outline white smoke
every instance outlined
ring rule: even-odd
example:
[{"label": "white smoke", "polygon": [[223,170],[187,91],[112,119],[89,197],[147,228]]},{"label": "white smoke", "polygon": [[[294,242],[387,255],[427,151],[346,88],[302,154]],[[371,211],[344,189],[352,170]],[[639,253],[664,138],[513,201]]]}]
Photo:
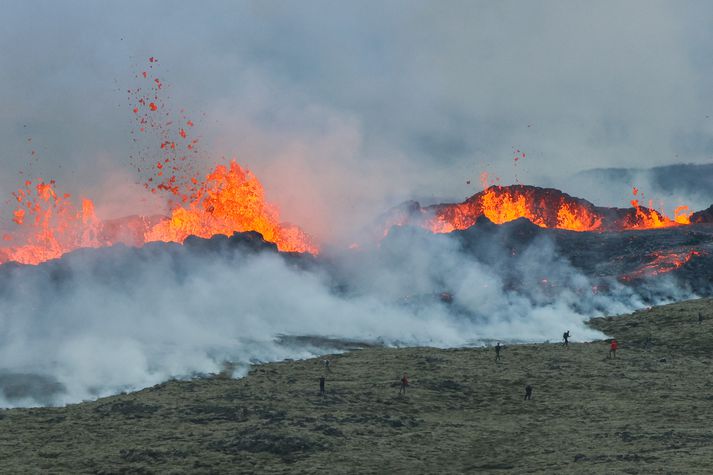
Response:
[{"label": "white smoke", "polygon": [[[404,228],[372,249],[333,253],[321,259],[321,264],[300,265],[275,253],[191,253],[178,245],[150,245],[141,250],[120,247],[95,251],[80,251],[64,257],[61,262],[35,267],[2,268],[0,298],[0,386],[3,392],[0,403],[3,407],[70,403],[150,386],[169,379],[219,372],[227,360],[244,369],[249,362],[308,357],[330,350],[309,345],[279,343],[280,335],[311,336],[381,342],[391,345],[427,345],[446,347],[480,344],[491,340],[526,341],[559,340],[564,330],[571,330],[575,342],[603,336],[583,324],[592,315],[627,311],[643,305],[632,292],[620,286],[607,296],[592,292],[589,280],[556,254],[549,240],[536,241],[508,268],[481,262],[463,251],[455,238]],[[493,243],[493,262],[508,251]],[[438,292],[451,292],[453,303],[440,301]]]}]

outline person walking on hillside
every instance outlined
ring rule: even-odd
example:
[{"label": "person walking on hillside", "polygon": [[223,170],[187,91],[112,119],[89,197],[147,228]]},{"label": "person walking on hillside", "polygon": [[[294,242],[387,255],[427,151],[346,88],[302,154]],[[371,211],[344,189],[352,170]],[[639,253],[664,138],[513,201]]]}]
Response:
[{"label": "person walking on hillside", "polygon": [[699,310],[698,315],[698,324],[702,324],[704,317],[703,319],[703,315]]},{"label": "person walking on hillside", "polygon": [[319,381],[320,395],[323,396],[325,395],[325,377],[323,376],[322,375],[319,379]]},{"label": "person walking on hillside", "polygon": [[495,347],[496,356],[495,359],[496,362],[500,361],[501,357],[500,356],[500,352],[502,348],[500,342],[498,342]]},{"label": "person walking on hillside", "polygon": [[404,372],[403,376],[400,381],[401,383],[400,389],[399,391],[399,395],[404,394],[404,396],[406,392],[406,388],[409,384],[407,373]]},{"label": "person walking on hillside", "polygon": [[614,339],[613,338],[610,345],[609,358],[615,358],[616,356],[616,352],[618,348],[618,344],[616,340]]},{"label": "person walking on hillside", "polygon": [[568,329],[567,331],[563,333],[563,346],[568,347],[568,340],[570,337],[570,332]]},{"label": "person walking on hillside", "polygon": [[533,388],[529,383],[525,388],[525,393],[524,400],[531,400],[532,398],[532,394]]}]

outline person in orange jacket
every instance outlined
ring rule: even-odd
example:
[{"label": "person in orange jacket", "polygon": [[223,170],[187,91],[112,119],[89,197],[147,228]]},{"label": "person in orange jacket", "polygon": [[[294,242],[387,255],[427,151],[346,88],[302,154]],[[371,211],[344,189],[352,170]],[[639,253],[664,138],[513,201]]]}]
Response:
[{"label": "person in orange jacket", "polygon": [[609,355],[610,358],[614,357],[615,359],[616,355],[616,351],[618,348],[618,344],[616,340],[614,339],[611,341]]}]

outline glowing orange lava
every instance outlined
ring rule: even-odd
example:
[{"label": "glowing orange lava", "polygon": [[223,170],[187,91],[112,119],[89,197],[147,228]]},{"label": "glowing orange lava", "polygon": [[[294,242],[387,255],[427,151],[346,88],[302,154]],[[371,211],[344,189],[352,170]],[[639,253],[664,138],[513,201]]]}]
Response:
[{"label": "glowing orange lava", "polygon": [[652,259],[647,263],[635,271],[620,277],[621,280],[626,281],[650,277],[670,272],[680,268],[688,262],[695,256],[700,256],[705,253],[702,251],[689,249],[689,250],[670,251],[666,252],[660,251],[655,251],[648,256]]},{"label": "glowing orange lava", "polygon": [[546,190],[521,185],[505,186],[494,185],[459,204],[437,206],[432,218],[425,222],[425,227],[436,233],[444,233],[470,228],[480,216],[485,216],[494,223],[501,224],[521,218],[526,218],[540,227],[565,229],[576,231],[590,231],[598,229],[602,222],[601,217],[595,211],[593,206],[587,206],[578,200],[562,193],[551,193]]},{"label": "glowing orange lava", "polygon": [[[93,202],[87,198],[82,200],[80,209],[76,209],[67,194],[59,195],[55,190],[55,182],[39,180],[34,184],[28,180],[23,188],[14,193],[18,206],[13,213],[13,221],[18,226],[15,233],[3,237],[10,245],[0,248],[0,263],[11,261],[27,264],[36,264],[59,257],[66,253],[79,248],[108,246],[120,242],[140,245],[147,242],[160,241],[182,242],[190,235],[209,238],[217,234],[231,235],[235,232],[256,231],[263,235],[265,240],[275,243],[280,251],[318,253],[318,248],[304,232],[295,226],[280,223],[278,209],[265,201],[263,186],[255,176],[232,161],[229,166],[220,165],[206,177],[192,200],[184,206],[178,206],[173,209],[170,216],[139,230],[139,236],[131,242],[114,237],[119,233],[108,233],[109,224],[101,221],[95,215]],[[146,218],[139,218],[144,222],[151,222]]]},{"label": "glowing orange lava", "polygon": [[[512,185],[508,186],[492,185],[461,203],[437,205],[426,208],[413,221],[413,213],[393,217],[386,225],[396,225],[415,224],[426,228],[435,233],[446,233],[471,227],[481,215],[498,225],[521,218],[525,218],[540,227],[579,231],[611,231],[634,230],[662,228],[690,224],[691,213],[686,205],[675,208],[673,220],[661,211],[641,206],[637,200],[632,200],[630,209],[600,208],[585,200],[572,197],[558,190],[522,185]],[[638,189],[633,188],[634,195],[639,194]],[[480,178],[487,183],[487,175]]]},{"label": "glowing orange lava", "polygon": [[0,263],[11,261],[28,264],[34,264],[58,257],[69,251],[83,247],[96,247],[102,244],[97,239],[99,220],[95,217],[93,202],[84,199],[80,209],[75,208],[68,194],[60,195],[56,193],[54,180],[47,182],[39,178],[34,184],[31,180],[25,181],[24,186],[13,194],[19,206],[13,211],[13,221],[19,228],[16,233],[5,235],[4,239],[10,245],[0,248]]},{"label": "glowing orange lava", "polygon": [[247,170],[244,170],[233,160],[228,167],[220,165],[207,177],[204,185],[194,200],[187,205],[175,208],[168,220],[159,223],[146,233],[146,241],[167,241],[182,242],[190,235],[207,238],[217,234],[231,235],[233,232],[256,231],[263,235],[264,239],[276,243],[280,251],[317,253],[318,249],[302,231],[295,227],[280,224],[277,208],[265,202],[263,187],[257,178]]},{"label": "glowing orange lava", "polygon": [[280,251],[318,253],[318,248],[302,230],[295,226],[280,223],[278,208],[266,202],[261,182],[252,174],[232,160],[228,166],[220,165],[201,179],[200,164],[197,160],[199,138],[188,137],[195,124],[181,109],[179,118],[171,118],[171,105],[163,100],[164,84],[155,74],[158,60],[151,56],[146,70],[135,78],[144,84],[128,91],[131,111],[137,128],[132,133],[134,143],[146,142],[146,148],[131,158],[146,190],[152,193],[165,193],[169,200],[170,216],[131,217],[102,221],[95,216],[93,202],[84,198],[78,210],[73,204],[68,194],[62,195],[55,192],[55,181],[28,180],[13,195],[18,205],[11,216],[16,230],[3,236],[7,247],[0,247],[0,263],[11,261],[28,264],[37,264],[79,248],[107,246],[120,242],[130,245],[140,245],[153,241],[183,242],[190,235],[207,238],[217,234],[231,235],[235,232],[258,231],[266,241],[275,243]]}]

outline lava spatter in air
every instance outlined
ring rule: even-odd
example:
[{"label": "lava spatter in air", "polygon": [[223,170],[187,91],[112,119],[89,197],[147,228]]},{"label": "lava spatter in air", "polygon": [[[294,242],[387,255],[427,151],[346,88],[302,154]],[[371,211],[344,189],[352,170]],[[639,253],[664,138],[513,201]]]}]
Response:
[{"label": "lava spatter in air", "polygon": [[157,59],[152,57],[145,71],[135,77],[140,85],[128,91],[128,98],[134,114],[135,128],[131,132],[138,151],[131,157],[131,163],[136,169],[144,188],[152,193],[167,192],[171,195],[169,199],[170,203],[186,203],[195,197],[198,192],[197,184],[206,173],[197,162],[199,137],[189,137],[186,128],[193,127],[193,122],[181,109],[177,115],[172,111],[170,89],[158,75]]},{"label": "lava spatter in air", "polygon": [[[147,148],[140,153],[141,164],[137,168],[144,180],[144,187],[152,193],[168,193],[171,207],[170,217],[146,231],[145,241],[168,241],[181,242],[190,235],[210,237],[216,234],[230,235],[234,232],[253,231],[260,232],[266,240],[275,243],[280,251],[318,253],[318,248],[305,233],[295,226],[280,223],[278,208],[266,202],[262,184],[250,171],[240,167],[233,159],[228,166],[220,165],[207,174],[202,174],[198,151],[199,138],[193,136],[195,122],[181,110],[177,117],[172,116],[170,107],[164,98],[167,88],[164,82],[155,76],[155,57],[146,75],[142,75],[146,82],[144,88],[136,88],[130,95],[142,113],[135,115],[140,133],[142,128],[144,137],[136,140],[147,143]],[[157,104],[156,108],[141,109],[146,103]],[[160,159],[149,166],[150,161],[157,153]]]},{"label": "lava spatter in air", "polygon": [[11,261],[27,264],[37,264],[79,248],[110,246],[119,242],[131,245],[140,245],[152,241],[167,241],[182,242],[190,235],[204,237],[246,231],[259,231],[266,240],[275,243],[280,251],[318,253],[318,248],[300,228],[280,222],[278,209],[266,201],[263,188],[257,177],[233,161],[229,166],[220,165],[210,172],[202,171],[197,159],[199,139],[191,135],[196,123],[182,111],[174,117],[169,104],[166,85],[155,73],[158,60],[152,57],[146,70],[135,77],[144,84],[128,91],[135,128],[130,132],[139,151],[130,157],[146,190],[154,194],[166,193],[171,216],[138,216],[102,221],[94,214],[94,202],[82,198],[78,207],[70,195],[57,193],[55,180],[29,179],[13,195],[14,206],[11,219],[12,231],[3,234],[4,247],[0,247],[0,263]]}]

